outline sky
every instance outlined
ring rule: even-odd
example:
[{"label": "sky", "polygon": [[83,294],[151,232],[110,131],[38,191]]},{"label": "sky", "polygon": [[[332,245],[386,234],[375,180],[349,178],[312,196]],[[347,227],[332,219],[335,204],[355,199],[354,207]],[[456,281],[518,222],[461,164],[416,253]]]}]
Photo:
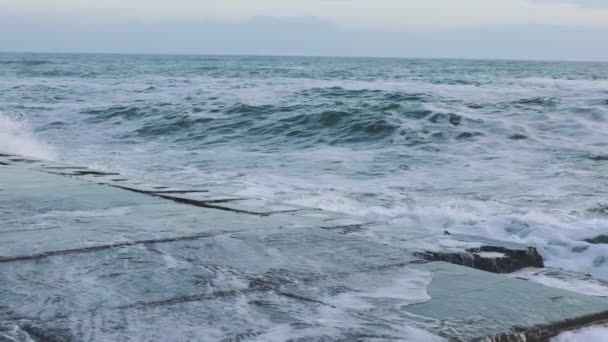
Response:
[{"label": "sky", "polygon": [[0,51],[150,53],[317,55],[525,59],[576,60],[608,60],[608,0],[223,0],[0,0]]}]

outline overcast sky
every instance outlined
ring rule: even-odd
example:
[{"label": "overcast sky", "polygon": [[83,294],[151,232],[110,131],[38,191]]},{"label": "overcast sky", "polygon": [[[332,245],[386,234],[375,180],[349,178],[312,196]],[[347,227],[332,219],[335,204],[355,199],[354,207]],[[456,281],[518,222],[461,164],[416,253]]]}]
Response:
[{"label": "overcast sky", "polygon": [[447,57],[608,60],[608,0],[225,0],[0,0],[0,51],[191,53],[402,56],[407,57]]}]

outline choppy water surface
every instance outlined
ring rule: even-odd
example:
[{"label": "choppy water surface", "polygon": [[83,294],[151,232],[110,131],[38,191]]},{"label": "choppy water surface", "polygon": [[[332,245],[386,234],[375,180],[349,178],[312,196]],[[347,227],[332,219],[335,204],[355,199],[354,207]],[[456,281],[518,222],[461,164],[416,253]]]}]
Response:
[{"label": "choppy water surface", "polygon": [[[582,241],[608,232],[608,64],[590,63],[330,58],[185,56],[59,55],[1,54],[0,67],[0,150],[120,171],[135,178],[170,184],[212,185],[228,192],[321,208],[392,223],[391,229],[368,232],[369,238],[389,241],[407,230],[463,232],[532,244],[539,247],[551,267],[590,274],[598,280],[576,285],[578,290],[608,294],[602,283],[608,280],[608,245],[592,244]],[[531,280],[568,287],[557,280],[537,279],[532,275]]]}]

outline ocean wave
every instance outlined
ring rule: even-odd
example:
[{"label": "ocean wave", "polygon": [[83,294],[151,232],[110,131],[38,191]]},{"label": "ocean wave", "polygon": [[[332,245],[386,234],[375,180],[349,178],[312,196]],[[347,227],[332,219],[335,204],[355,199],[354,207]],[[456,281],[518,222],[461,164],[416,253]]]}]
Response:
[{"label": "ocean wave", "polygon": [[4,113],[0,112],[0,152],[21,155],[29,157],[51,160],[56,157],[56,152],[52,146],[39,140],[33,133],[29,123],[25,116],[19,113]]},{"label": "ocean wave", "polygon": [[36,66],[48,64],[52,64],[52,62],[51,61],[41,60],[30,60],[24,59],[26,60],[21,59],[23,60],[0,60],[0,65],[4,64],[5,65],[13,65],[32,66]]},{"label": "ocean wave", "polygon": [[534,105],[544,107],[552,107],[558,104],[558,103],[557,99],[553,98],[541,97],[531,97],[533,98],[528,98],[520,99],[512,102],[516,105]]},{"label": "ocean wave", "polygon": [[127,122],[132,129],[124,137],[141,137],[149,139],[161,136],[165,139],[182,142],[192,141],[197,144],[225,142],[259,142],[265,144],[280,144],[286,149],[306,146],[311,147],[316,144],[339,145],[358,144],[363,142],[396,143],[403,142],[410,147],[420,143],[455,141],[480,137],[491,133],[483,131],[482,120],[458,112],[465,104],[448,100],[442,108],[430,104],[443,100],[426,93],[407,93],[377,89],[350,89],[342,87],[312,88],[285,96],[283,100],[272,104],[254,104],[211,94],[202,99],[189,95],[186,103],[154,103],[148,100],[139,105],[118,105],[102,108],[89,108],[81,111],[88,123],[109,123],[115,126]]},{"label": "ocean wave", "polygon": [[403,139],[408,140],[410,145],[423,140],[428,141],[443,142],[447,139],[462,140],[485,135],[485,133],[458,128],[472,121],[454,113],[439,113],[417,107],[409,108],[400,104],[379,103],[374,105],[350,106],[345,104],[339,105],[331,104],[309,105],[299,104],[282,106],[237,104],[208,112],[182,109],[181,114],[169,114],[157,108],[127,107],[122,106],[109,108],[102,110],[89,110],[83,113],[91,116],[87,121],[93,123],[121,120],[134,120],[139,122],[139,127],[133,130],[131,135],[148,138],[160,137],[178,140],[184,142],[190,139],[194,142],[203,139],[198,143],[224,141],[223,136],[231,141],[256,142],[273,144],[281,143],[287,148],[305,145],[312,146],[319,143],[331,145],[370,142],[379,142],[392,138],[393,143]]},{"label": "ocean wave", "polygon": [[152,107],[124,106],[117,105],[106,108],[96,109],[88,109],[81,112],[83,114],[88,116],[87,122],[92,123],[97,123],[115,119],[120,119],[129,120],[153,115],[159,112],[158,108]]},{"label": "ocean wave", "polygon": [[51,69],[53,70],[46,70],[37,72],[35,71],[29,71],[29,75],[33,76],[46,77],[74,77],[78,76],[79,77],[92,77],[95,75],[88,72],[84,72],[71,70]]},{"label": "ocean wave", "polygon": [[[536,245],[552,267],[590,273],[597,278],[608,279],[608,251],[604,245],[586,242],[607,231],[604,206],[608,180],[606,174],[608,69],[594,65],[508,62],[341,59],[139,56],[48,56],[55,64],[27,68],[1,63],[0,70],[8,75],[0,81],[0,110],[25,112],[36,131],[60,147],[65,160],[82,165],[101,166],[153,182],[208,186],[226,193],[311,206],[361,216],[368,220],[385,222],[387,231],[368,231],[366,236],[398,243],[402,230],[441,233],[446,230]],[[1,141],[23,139],[2,121],[0,127]],[[23,149],[28,143],[11,143],[11,150]],[[30,139],[38,141],[27,127]]]}]

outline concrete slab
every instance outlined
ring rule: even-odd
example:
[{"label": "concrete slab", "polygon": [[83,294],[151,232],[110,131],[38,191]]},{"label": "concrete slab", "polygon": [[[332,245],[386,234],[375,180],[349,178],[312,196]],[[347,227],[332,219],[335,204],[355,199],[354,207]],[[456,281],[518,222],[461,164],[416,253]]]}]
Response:
[{"label": "concrete slab", "polygon": [[[482,340],[510,341],[522,336],[540,341],[551,334],[608,318],[608,299],[591,297],[442,262],[426,262],[413,255],[432,240],[414,231],[400,231],[399,243],[382,243],[365,235],[375,224],[345,215],[255,200],[204,202],[215,193],[171,193],[172,188],[125,189],[117,187],[115,180],[92,181],[88,178],[106,178],[95,173],[51,174],[37,170],[38,163],[11,161],[0,167],[0,341],[105,341],[266,340],[339,341],[432,340],[431,333],[455,341]],[[434,241],[447,240],[440,248],[456,249],[501,243],[469,236],[439,236]],[[516,251],[528,247],[508,245]]]},{"label": "concrete slab", "polygon": [[[113,310],[99,310],[87,315],[60,317],[47,321],[22,320],[4,323],[13,331],[24,330],[29,336],[34,335],[46,341],[241,341],[397,341],[402,340],[409,341],[408,337],[420,336],[423,332],[413,334],[412,329],[395,322],[370,318],[338,308],[330,308],[318,303],[308,302],[274,292],[249,291],[220,293],[210,296],[197,297],[201,301],[174,301],[169,304],[148,305],[120,308]],[[418,341],[432,341],[427,338]]]},{"label": "concrete slab", "polygon": [[519,333],[522,329],[560,323],[575,318],[583,319],[587,316],[600,314],[603,319],[608,319],[608,299],[587,296],[518,279],[514,279],[461,266],[440,262],[433,262],[412,267],[432,273],[433,279],[428,289],[431,300],[425,303],[410,306],[406,309],[420,319],[437,322],[430,330],[443,336],[452,336],[464,341],[478,340],[511,332]]},{"label": "concrete slab", "polygon": [[[203,293],[207,290],[229,290],[235,284],[247,289],[250,280],[258,280],[273,286],[294,286],[330,278],[340,279],[345,275],[394,267],[417,260],[413,256],[396,249],[384,248],[359,238],[348,237],[340,239],[340,247],[336,248],[336,235],[316,228],[303,229],[287,229],[276,232],[258,231],[213,235],[191,240],[146,243],[137,246],[123,247],[74,254],[54,255],[43,259],[14,261],[0,265],[0,276],[3,286],[4,303],[17,303],[20,296],[27,292],[31,306],[40,308],[52,292],[63,297],[63,301],[75,301],[67,307],[79,307],[90,310],[98,306],[81,303],[90,298],[95,301],[112,293],[112,299],[105,299],[103,306],[113,307]],[[230,277],[242,279],[236,282],[226,280]],[[334,247],[333,253],[327,247]],[[91,282],[98,285],[91,288]],[[71,293],[64,293],[71,288]]]},{"label": "concrete slab", "polygon": [[[373,306],[360,304],[367,296],[396,305],[408,305],[410,295],[392,299],[393,293],[382,289],[392,285],[397,288],[420,276],[421,272],[402,267],[417,260],[399,249],[382,246],[357,237],[339,235],[319,228],[293,229],[262,230],[211,236],[196,240],[145,244],[137,247],[123,247],[78,254],[56,255],[41,259],[0,263],[0,300],[8,309],[3,321],[18,324],[37,324],[39,333],[47,338],[60,338],[71,341],[79,341],[90,334],[101,340],[124,341],[152,340],[173,341],[173,327],[179,326],[179,334],[213,333],[214,340],[242,335],[267,333],[276,326],[303,325],[291,333],[312,334],[318,329],[341,330],[331,333],[346,336],[360,334],[337,321],[327,325],[318,321],[325,310],[344,316],[341,322],[359,326],[351,322],[358,314],[373,310]],[[367,317],[358,329],[374,334],[373,324],[387,324],[378,318]],[[114,325],[107,331],[100,320]],[[393,322],[396,328],[404,322]]]},{"label": "concrete slab", "polygon": [[[27,217],[27,221],[36,220],[44,222],[45,226],[34,225],[32,229],[26,229],[20,220],[11,220],[10,225],[2,223],[0,246],[0,262],[17,258],[35,257],[46,254],[65,253],[86,249],[107,248],[118,245],[128,245],[159,240],[183,239],[245,229],[269,229],[278,227],[267,222],[219,211],[187,208],[171,203],[119,207],[103,210],[53,211],[44,213],[36,217]],[[202,222],[201,215],[205,216],[210,221]]]},{"label": "concrete slab", "polygon": [[183,205],[165,199],[109,186],[99,185],[68,177],[62,177],[21,167],[12,167],[2,171],[3,176],[0,182],[0,208],[7,208],[0,219],[0,261],[103,248],[161,240],[186,239],[208,234],[217,234],[242,230],[273,229],[284,227],[317,227],[328,228],[339,227],[345,223],[337,217],[327,216],[297,217],[287,212],[272,219],[254,215],[244,215],[212,208]]},{"label": "concrete slab", "polygon": [[0,179],[0,205],[4,206],[35,205],[38,211],[53,210],[86,210],[101,209],[122,206],[157,203],[162,202],[158,199],[150,198],[108,187],[88,183],[65,177],[61,177],[20,167],[9,167],[1,170],[3,175]]},{"label": "concrete slab", "polygon": [[[304,210],[312,210],[314,209],[282,203],[265,201],[257,199],[237,199],[239,198],[222,202],[223,200],[215,201],[217,205],[235,210],[256,213],[262,215],[269,215],[279,213],[292,212]],[[192,197],[194,194],[185,194],[184,196]]]}]

